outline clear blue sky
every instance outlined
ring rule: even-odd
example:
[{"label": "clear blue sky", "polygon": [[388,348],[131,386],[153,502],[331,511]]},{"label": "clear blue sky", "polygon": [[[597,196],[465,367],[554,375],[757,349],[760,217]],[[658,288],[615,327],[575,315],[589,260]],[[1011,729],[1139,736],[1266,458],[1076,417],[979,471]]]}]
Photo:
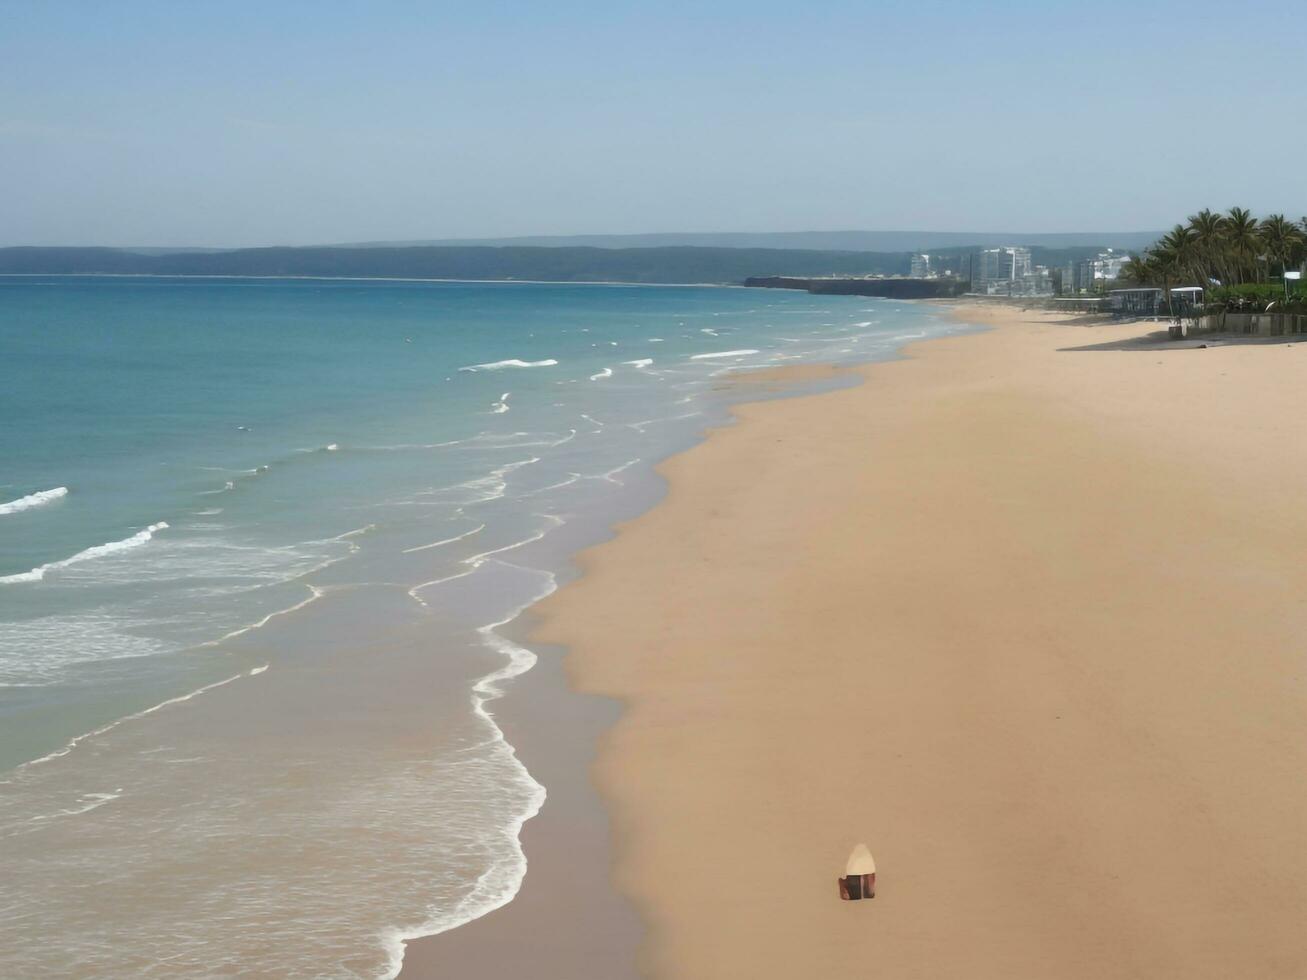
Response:
[{"label": "clear blue sky", "polygon": [[1050,231],[1154,229],[1205,206],[1307,213],[1307,103],[1302,80],[1307,16],[1283,2],[1186,0],[949,0],[913,2],[530,2],[316,2],[0,0],[0,244],[236,245],[540,234],[758,230],[861,229]]}]

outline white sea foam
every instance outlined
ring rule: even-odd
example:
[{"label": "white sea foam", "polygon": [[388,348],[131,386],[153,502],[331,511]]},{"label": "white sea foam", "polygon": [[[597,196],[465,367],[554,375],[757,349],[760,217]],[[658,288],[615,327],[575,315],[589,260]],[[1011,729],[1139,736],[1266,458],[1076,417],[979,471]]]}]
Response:
[{"label": "white sea foam", "polygon": [[563,480],[520,494],[524,497],[535,496],[568,486],[573,485],[583,478],[580,473],[569,473],[568,477]]},{"label": "white sea foam", "polygon": [[483,451],[529,447],[552,447],[563,444],[575,437],[577,431],[571,428],[566,435],[558,436],[552,433],[534,433],[526,432],[498,433],[484,432],[470,437],[434,443],[413,443],[384,445],[364,447],[356,451],[367,452],[396,452],[447,449],[463,451]]},{"label": "white sea foam", "polygon": [[110,607],[16,619],[0,620],[0,686],[38,687],[58,683],[69,668],[84,663],[146,658],[176,652],[175,644],[148,633],[153,620],[138,608]]},{"label": "white sea foam", "polygon": [[63,569],[82,562],[103,557],[144,545],[152,539],[154,534],[169,527],[165,521],[150,525],[128,538],[91,547],[68,558],[44,564],[27,572],[0,577],[0,584],[12,584],[36,582],[42,581],[49,571]]},{"label": "white sea foam", "polygon": [[487,524],[483,523],[474,528],[461,534],[429,543],[424,545],[404,549],[402,553],[412,553],[431,549],[456,542],[467,538],[485,529]]},{"label": "white sea foam", "polygon": [[477,879],[470,893],[460,900],[456,908],[432,917],[415,929],[393,930],[383,938],[388,961],[383,977],[392,980],[401,973],[406,942],[411,940],[444,932],[483,916],[509,903],[518,894],[527,869],[527,860],[521,845],[521,831],[525,824],[539,813],[547,796],[546,788],[532,777],[486,707],[486,703],[503,695],[504,683],[530,670],[538,660],[533,652],[499,634],[496,630],[516,619],[522,612],[556,590],[558,581],[552,573],[542,571],[543,587],[504,619],[478,628],[478,633],[487,647],[505,656],[505,665],[476,682],[472,691],[473,711],[494,731],[494,740],[514,761],[518,779],[529,793],[522,810],[510,821],[505,838],[510,844],[509,852],[500,855]]},{"label": "white sea foam", "polygon": [[549,522],[549,526],[538,531],[528,537],[504,546],[486,551],[469,557],[463,561],[475,567],[493,556],[517,549],[526,545],[542,539],[553,528],[565,523],[560,516],[548,514],[540,514]]},{"label": "white sea foam", "polygon": [[494,371],[509,368],[526,368],[556,366],[559,362],[554,359],[547,359],[536,361],[526,361],[518,359],[508,359],[499,361],[472,365],[461,367],[457,370],[464,372]]},{"label": "white sea foam", "polygon": [[704,353],[691,355],[691,360],[696,360],[746,356],[760,353],[758,349],[742,349],[728,351]]},{"label": "white sea foam", "polygon": [[213,647],[255,630],[261,629],[274,619],[297,611],[316,601],[326,594],[326,590],[316,586],[305,584],[311,595],[289,607],[269,613],[255,622],[230,631],[221,638],[200,644],[201,647]]},{"label": "white sea foam", "polygon": [[499,400],[492,405],[491,411],[495,414],[502,414],[510,411],[510,407],[508,403],[511,393],[507,391],[501,395]]},{"label": "white sea foam", "polygon": [[201,687],[186,694],[171,698],[138,712],[130,714],[90,731],[72,738],[61,748],[45,755],[21,764],[18,769],[26,769],[67,755],[82,743],[116,728],[125,723],[140,719],[173,705],[186,702],[217,688],[224,686],[242,678],[255,676],[267,670],[269,665],[263,665]]},{"label": "white sea foam", "polygon": [[590,376],[588,380],[595,381],[605,379],[611,377],[613,374],[612,368],[606,367],[599,372]]},{"label": "white sea foam", "polygon": [[13,574],[5,576],[0,576],[0,584],[16,584],[42,581],[48,566],[40,566],[27,572]]},{"label": "white sea foam", "polygon": [[578,433],[578,429],[572,428],[566,436],[561,437],[550,445],[550,448],[554,448],[569,443],[575,438]]},{"label": "white sea foam", "polygon": [[416,584],[408,590],[408,594],[421,605],[425,606],[428,604],[418,595],[421,591],[431,587],[464,578],[475,573],[477,568],[473,567],[454,574]]},{"label": "white sea foam", "polygon": [[236,485],[234,481],[227,480],[222,488],[214,490],[203,491],[199,491],[197,495],[204,496],[221,494],[222,493],[233,491]]},{"label": "white sea foam", "polygon": [[637,431],[644,432],[646,428],[652,425],[668,422],[679,421],[692,418],[701,417],[702,413],[698,412],[691,412],[668,417],[663,417],[644,420],[628,424],[630,428],[634,429]]},{"label": "white sea foam", "polygon": [[36,492],[15,500],[0,504],[0,515],[8,515],[49,504],[66,496],[69,492],[67,487],[58,487],[47,490]]},{"label": "white sea foam", "polygon": [[424,491],[417,496],[427,498],[435,498],[449,502],[460,502],[457,498],[466,494],[467,499],[460,501],[465,504],[480,503],[500,498],[505,494],[508,485],[507,477],[516,470],[539,462],[541,457],[534,456],[505,464],[491,470],[486,475],[451,485]]},{"label": "white sea foam", "polygon": [[73,807],[65,808],[50,814],[38,814],[29,818],[29,822],[38,822],[83,814],[121,797],[123,790],[119,788],[110,793],[88,793],[80,796]]},{"label": "white sea foam", "polygon": [[700,332],[706,335],[711,336],[718,336],[718,332],[711,328],[701,328]]},{"label": "white sea foam", "polygon": [[465,566],[467,570],[418,584],[408,590],[408,594],[420,604],[428,606],[419,593],[429,588],[463,578],[474,573],[484,564],[496,556],[522,547],[542,539],[554,528],[564,523],[564,519],[558,516],[549,514],[537,515],[549,522],[547,526],[525,538],[506,545],[479,553],[460,560],[459,564]]},{"label": "white sea foam", "polygon": [[622,481],[616,478],[619,474],[642,461],[637,458],[628,461],[612,469],[598,474],[588,475],[580,475],[580,479],[604,481],[620,486],[624,485]]},{"label": "white sea foam", "polygon": [[643,369],[648,367],[654,363],[653,358],[646,358],[642,359],[639,359],[624,361],[623,364],[634,366],[638,369]]}]

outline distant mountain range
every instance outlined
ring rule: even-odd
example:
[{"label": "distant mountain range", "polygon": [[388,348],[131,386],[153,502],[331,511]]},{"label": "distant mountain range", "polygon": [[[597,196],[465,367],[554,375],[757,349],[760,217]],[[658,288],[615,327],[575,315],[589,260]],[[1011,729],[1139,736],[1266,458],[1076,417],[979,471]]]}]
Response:
[{"label": "distant mountain range", "polygon": [[[603,236],[503,240],[473,244],[419,244],[369,243],[346,246],[279,247],[214,250],[196,249],[77,247],[0,247],[0,274],[23,275],[72,274],[443,279],[456,280],[534,280],[564,282],[701,283],[739,283],[750,277],[781,276],[795,277],[907,275],[912,252],[927,251],[939,258],[937,268],[968,269],[965,253],[991,243],[1030,245],[1035,263],[1057,267],[1106,247],[1126,249],[1153,241],[1151,234],[1004,236],[976,242],[963,233],[837,232],[763,234]],[[654,244],[684,238],[733,244]],[[818,248],[833,239],[858,247]],[[762,239],[771,244],[744,246]],[[605,244],[576,244],[581,240]]]},{"label": "distant mountain range", "polygon": [[103,274],[126,275],[398,278],[468,280],[533,280],[567,282],[596,281],[650,283],[737,283],[755,275],[893,275],[907,271],[907,254],[802,250],[703,248],[686,247],[614,249],[584,247],[390,246],[358,247],[271,248],[153,254],[111,248],[0,248],[0,274]]},{"label": "distant mountain range", "polygon": [[1058,249],[1088,246],[1100,246],[1128,250],[1145,248],[1161,237],[1161,232],[1079,232],[1057,233],[874,231],[844,231],[688,233],[662,233],[618,235],[530,236],[489,239],[442,239],[438,240],[348,243],[347,247],[470,246],[585,247],[615,249],[688,246],[712,248],[895,252],[927,252],[940,249],[1005,245],[1037,246]]}]

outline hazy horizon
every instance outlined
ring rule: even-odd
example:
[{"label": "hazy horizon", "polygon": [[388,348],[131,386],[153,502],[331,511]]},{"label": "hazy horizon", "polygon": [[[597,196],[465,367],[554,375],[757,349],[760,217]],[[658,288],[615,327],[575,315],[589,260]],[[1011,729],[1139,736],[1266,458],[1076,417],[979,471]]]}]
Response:
[{"label": "hazy horizon", "polygon": [[[263,248],[311,248],[533,245],[548,247],[571,245],[605,247],[649,247],[654,244],[679,245],[684,240],[702,239],[835,238],[843,236],[891,237],[943,237],[960,239],[957,243],[925,242],[913,247],[852,248],[848,250],[896,252],[935,248],[946,249],[1003,241],[1009,244],[1044,244],[1043,239],[1076,239],[1068,245],[1109,243],[1116,238],[1140,238],[1162,234],[1161,229],[1134,229],[1122,231],[1060,230],[1043,232],[937,229],[801,229],[725,231],[721,230],[605,233],[601,232],[580,232],[568,234],[543,233],[505,236],[331,241],[317,242],[282,241],[221,245],[198,243],[149,242],[136,244],[109,242],[64,242],[35,245],[29,242],[0,243],[0,248],[25,247],[52,248],[107,248],[125,250],[229,251]],[[706,244],[702,247],[737,247],[814,248],[818,246],[793,246],[782,244],[760,246]],[[821,246],[821,250],[837,251],[841,248]],[[650,240],[669,239],[666,243]],[[683,244],[701,244],[694,240]]]},{"label": "hazy horizon", "polygon": [[[1094,6],[1005,0],[980,8],[953,1],[893,10],[837,1],[803,9],[772,3],[631,5],[494,3],[450,10],[407,3],[343,5],[233,3],[213,8],[140,0],[119,5],[9,5],[0,45],[0,178],[10,190],[0,207],[0,245],[103,245],[128,248],[238,247],[591,235],[713,234],[862,229],[1024,229],[1024,236],[1087,228],[1162,229],[1203,207],[1307,213],[1300,177],[1307,136],[1283,107],[1297,103],[1293,32],[1264,31],[1250,57],[1231,47],[1228,5],[1161,0],[1146,11],[1122,0]],[[1277,23],[1282,8],[1256,0],[1239,9],[1247,22]],[[1193,52],[1229,50],[1214,62]]]}]

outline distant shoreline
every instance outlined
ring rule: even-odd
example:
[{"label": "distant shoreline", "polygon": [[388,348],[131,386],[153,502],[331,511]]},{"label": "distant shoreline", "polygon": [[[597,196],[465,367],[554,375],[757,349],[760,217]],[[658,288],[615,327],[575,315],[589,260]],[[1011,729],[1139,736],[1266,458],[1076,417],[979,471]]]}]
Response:
[{"label": "distant shoreline", "polygon": [[219,274],[116,273],[35,273],[0,273],[0,279],[37,278],[76,278],[254,280],[331,281],[453,283],[519,285],[575,285],[649,287],[755,288],[738,283],[688,282],[650,282],[591,280],[504,279],[476,279],[425,277],[274,275]]}]

